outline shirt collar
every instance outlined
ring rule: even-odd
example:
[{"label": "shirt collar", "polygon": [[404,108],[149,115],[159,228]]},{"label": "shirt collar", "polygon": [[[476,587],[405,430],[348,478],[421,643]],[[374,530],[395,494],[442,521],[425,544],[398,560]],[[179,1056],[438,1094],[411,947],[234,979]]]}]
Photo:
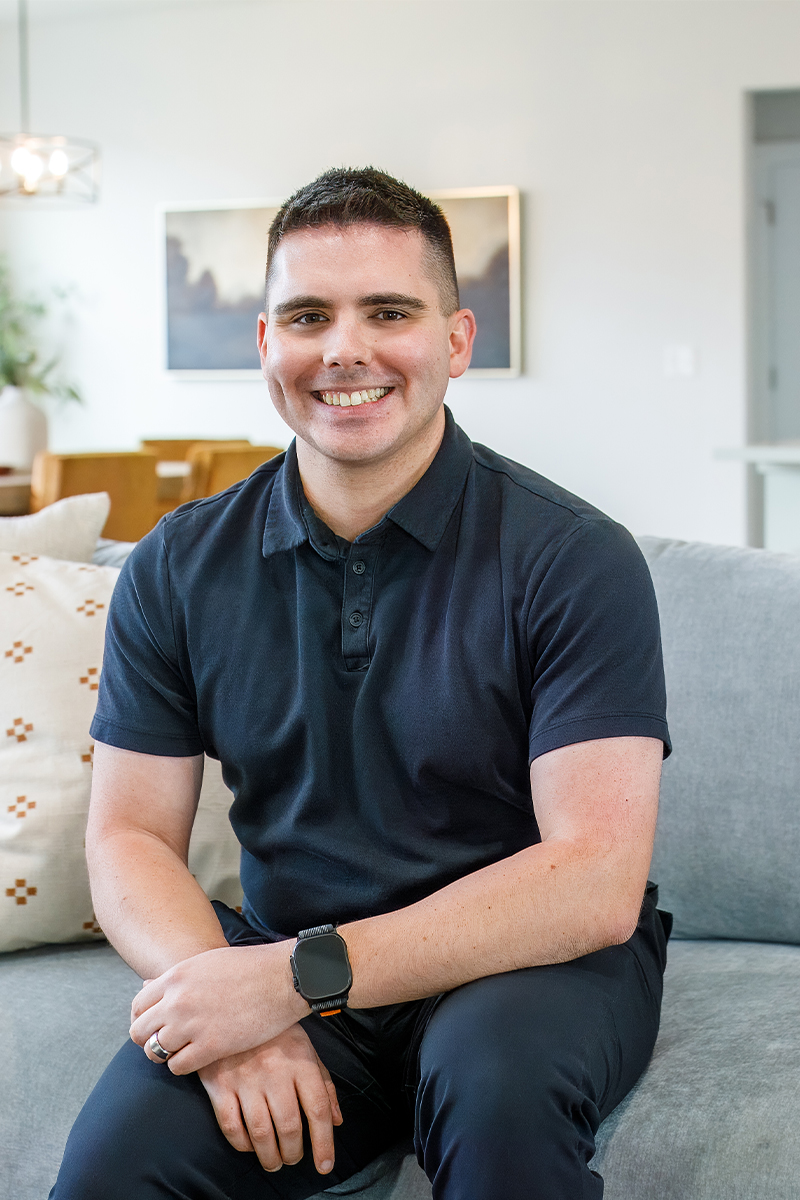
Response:
[{"label": "shirt collar", "polygon": [[472,442],[456,423],[449,409],[445,405],[445,429],[441,445],[432,463],[417,484],[385,515],[432,552],[437,548],[457,503],[463,492],[469,470],[473,460]]},{"label": "shirt collar", "polygon": [[[445,406],[445,429],[441,445],[429,468],[413,488],[393,506],[375,529],[389,519],[432,552],[437,547],[463,490],[473,457],[472,443],[456,424],[449,409]],[[299,474],[294,440],[287,450],[284,461],[277,473],[269,503],[262,548],[265,558],[278,551],[294,549],[309,540],[321,556],[327,559],[336,559],[340,552],[335,536],[313,512],[304,495]],[[367,538],[371,530],[360,536]]]}]

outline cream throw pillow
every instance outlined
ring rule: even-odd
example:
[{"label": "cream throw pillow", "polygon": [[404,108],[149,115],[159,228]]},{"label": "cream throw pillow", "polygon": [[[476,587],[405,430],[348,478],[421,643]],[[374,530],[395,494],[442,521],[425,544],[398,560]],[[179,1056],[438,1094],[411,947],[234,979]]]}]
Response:
[{"label": "cream throw pillow", "polygon": [[20,552],[90,564],[99,537],[108,517],[110,509],[110,497],[105,491],[68,497],[54,503],[34,514],[14,517],[0,517],[0,551]]},{"label": "cream throw pillow", "polygon": [[[84,857],[84,837],[94,750],[88,731],[95,707],[102,660],[105,620],[118,569],[0,551],[0,950],[7,951],[48,943],[102,938],[93,912]],[[222,782],[219,764],[208,759],[191,849],[189,866],[207,892],[233,906],[240,904],[239,847],[226,816],[232,797]]]}]

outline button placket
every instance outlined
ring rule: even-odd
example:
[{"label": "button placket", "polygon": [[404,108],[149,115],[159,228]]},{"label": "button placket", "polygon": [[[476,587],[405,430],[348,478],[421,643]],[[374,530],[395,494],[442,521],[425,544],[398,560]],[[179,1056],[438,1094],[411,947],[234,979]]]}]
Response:
[{"label": "button placket", "polygon": [[378,548],[377,544],[353,544],[346,560],[342,610],[342,650],[347,670],[361,670],[369,665],[368,631],[372,605],[374,569]]}]

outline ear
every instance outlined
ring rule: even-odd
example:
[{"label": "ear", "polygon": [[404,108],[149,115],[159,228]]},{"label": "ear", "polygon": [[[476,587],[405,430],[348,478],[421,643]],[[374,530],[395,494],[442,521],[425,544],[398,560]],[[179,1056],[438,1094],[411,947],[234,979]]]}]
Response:
[{"label": "ear", "polygon": [[472,349],[477,327],[475,317],[472,311],[468,309],[461,309],[450,318],[450,331],[449,335],[450,355],[450,378],[456,378],[462,375],[468,367],[471,359]]},{"label": "ear", "polygon": [[257,332],[257,343],[261,364],[262,374],[265,370],[267,349],[267,314],[263,312],[258,315]]}]

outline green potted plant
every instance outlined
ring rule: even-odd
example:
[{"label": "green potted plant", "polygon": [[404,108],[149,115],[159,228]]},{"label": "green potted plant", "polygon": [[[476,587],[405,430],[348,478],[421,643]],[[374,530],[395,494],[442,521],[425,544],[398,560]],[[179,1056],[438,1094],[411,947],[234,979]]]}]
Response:
[{"label": "green potted plant", "polygon": [[42,361],[36,327],[46,315],[46,306],[39,301],[18,299],[14,294],[7,263],[0,258],[0,469],[28,472],[37,453],[47,448],[47,416],[40,406],[30,399],[35,396],[80,401],[81,397],[75,387],[58,374],[59,354]]}]

